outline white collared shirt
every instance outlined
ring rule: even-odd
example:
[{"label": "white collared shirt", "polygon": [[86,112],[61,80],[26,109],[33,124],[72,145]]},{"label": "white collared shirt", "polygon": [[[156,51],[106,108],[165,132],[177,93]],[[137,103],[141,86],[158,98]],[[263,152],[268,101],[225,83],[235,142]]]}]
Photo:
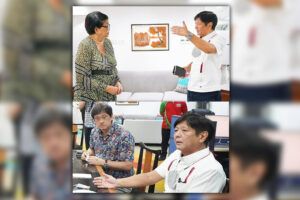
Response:
[{"label": "white collared shirt", "polygon": [[[216,47],[217,53],[208,53],[210,54],[205,53],[196,47],[194,47],[193,54],[194,57],[192,65],[190,74],[190,78],[188,86],[188,91],[199,92],[206,92],[221,91],[221,63],[222,55],[226,42],[224,38],[214,31],[202,38],[204,40],[212,44]],[[198,51],[198,54],[194,53]]]},{"label": "white collared shirt", "polygon": [[162,164],[158,166],[155,170],[161,177],[165,178],[165,192],[170,193],[221,193],[224,186],[226,182],[226,176],[224,172],[223,168],[219,162],[215,160],[214,156],[209,150],[209,148],[207,148],[183,157],[181,155],[181,151],[177,150],[170,155]]},{"label": "white collared shirt", "polygon": [[266,85],[287,82],[290,78],[290,69],[289,65],[290,59],[290,38],[291,28],[290,24],[291,20],[289,15],[284,8],[261,8],[252,3],[249,13],[241,16],[239,15],[232,19],[235,19],[233,29],[234,30],[232,48],[232,82],[237,84],[250,85],[254,86],[257,85]]},{"label": "white collared shirt", "polygon": [[259,194],[256,196],[250,198],[249,200],[267,200],[271,199],[269,198],[267,193],[262,193],[260,194]]}]

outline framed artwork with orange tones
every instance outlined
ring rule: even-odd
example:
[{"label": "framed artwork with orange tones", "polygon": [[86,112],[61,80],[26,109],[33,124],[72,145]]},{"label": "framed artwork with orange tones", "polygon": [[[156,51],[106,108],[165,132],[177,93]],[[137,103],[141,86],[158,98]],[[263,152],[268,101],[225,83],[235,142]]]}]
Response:
[{"label": "framed artwork with orange tones", "polygon": [[132,51],[168,51],[169,49],[169,24],[132,24],[131,27],[131,41]]}]

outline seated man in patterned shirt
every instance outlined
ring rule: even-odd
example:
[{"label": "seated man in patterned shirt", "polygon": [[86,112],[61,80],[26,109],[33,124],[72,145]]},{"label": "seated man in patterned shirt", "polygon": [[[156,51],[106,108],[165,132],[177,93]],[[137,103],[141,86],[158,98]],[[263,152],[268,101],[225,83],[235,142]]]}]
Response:
[{"label": "seated man in patterned shirt", "polygon": [[[34,130],[41,149],[34,159],[30,175],[30,195],[27,199],[37,200],[40,199],[72,199],[72,194],[70,193],[71,183],[70,175],[72,171],[70,162],[71,156],[71,148],[72,130],[70,125],[72,122],[72,116],[67,112],[68,104],[54,105],[48,106],[40,106],[36,116],[34,116],[35,120]],[[34,147],[38,150],[40,148]]]},{"label": "seated man in patterned shirt", "polygon": [[120,125],[112,121],[113,117],[112,108],[107,104],[100,103],[95,105],[91,111],[91,115],[94,121],[95,121],[96,127],[92,129],[90,137],[90,146],[88,150],[82,154],[81,160],[87,160],[89,164],[96,165],[100,165],[104,169],[105,173],[109,174],[116,178],[121,178],[128,177],[134,175],[133,165],[134,155],[134,150],[135,144],[134,137]]}]

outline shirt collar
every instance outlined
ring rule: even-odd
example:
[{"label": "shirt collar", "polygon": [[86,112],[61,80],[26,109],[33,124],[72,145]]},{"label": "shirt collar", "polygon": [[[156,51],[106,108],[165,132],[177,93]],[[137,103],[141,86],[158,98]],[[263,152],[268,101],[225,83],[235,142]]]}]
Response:
[{"label": "shirt collar", "polygon": [[206,157],[210,152],[208,147],[206,148],[201,150],[186,156],[180,158],[181,161],[188,165],[189,165],[197,161],[202,158]]},{"label": "shirt collar", "polygon": [[248,200],[268,200],[269,198],[268,199],[268,194],[264,192],[263,193],[256,195],[258,196],[252,197]]},{"label": "shirt collar", "polygon": [[203,37],[202,38],[202,39],[207,40],[211,39],[212,37],[216,35],[216,31],[214,31],[212,32],[207,35]]}]

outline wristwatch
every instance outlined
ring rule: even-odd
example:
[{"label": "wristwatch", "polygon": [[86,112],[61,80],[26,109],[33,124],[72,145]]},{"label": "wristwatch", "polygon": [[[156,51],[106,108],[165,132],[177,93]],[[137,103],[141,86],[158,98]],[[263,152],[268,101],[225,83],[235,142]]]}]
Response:
[{"label": "wristwatch", "polygon": [[189,33],[187,37],[187,39],[189,39],[194,35],[191,33]]},{"label": "wristwatch", "polygon": [[103,166],[104,169],[107,169],[108,167],[108,160],[105,160],[105,162]]}]

